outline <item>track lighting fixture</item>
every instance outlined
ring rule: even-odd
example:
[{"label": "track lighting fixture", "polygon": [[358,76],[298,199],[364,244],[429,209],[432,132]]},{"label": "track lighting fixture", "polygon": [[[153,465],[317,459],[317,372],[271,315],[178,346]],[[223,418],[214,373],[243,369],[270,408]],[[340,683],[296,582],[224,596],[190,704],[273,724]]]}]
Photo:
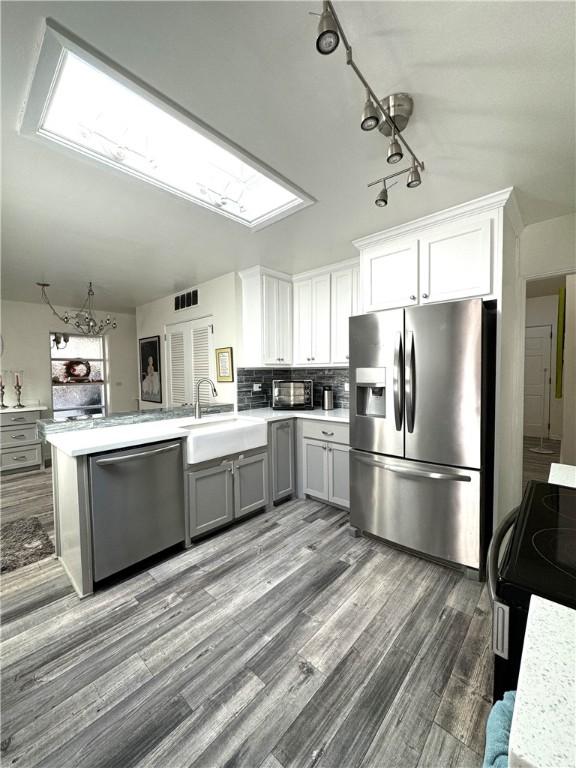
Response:
[{"label": "track lighting fixture", "polygon": [[387,152],[387,163],[394,164],[400,162],[405,154],[410,161],[409,167],[367,185],[383,184],[374,204],[382,208],[388,204],[388,190],[391,185],[385,185],[388,179],[407,173],[407,187],[412,188],[421,185],[421,172],[425,169],[424,162],[419,159],[402,134],[413,112],[413,101],[410,95],[405,93],[394,93],[380,100],[355,62],[350,44],[331,0],[324,0],[317,33],[316,46],[318,52],[325,55],[333,52],[338,46],[341,38],[346,52],[346,63],[359,79],[366,91],[366,99],[361,120],[361,130],[371,131],[376,128],[386,137],[392,137]]},{"label": "track lighting fixture", "polygon": [[413,163],[408,173],[407,184],[406,186],[409,188],[413,188],[418,187],[421,183],[421,178],[420,173],[416,165]]},{"label": "track lighting fixture", "polygon": [[388,202],[388,192],[386,187],[386,183],[384,180],[382,189],[379,193],[375,200],[375,204],[379,207],[383,207],[387,206]]},{"label": "track lighting fixture", "polygon": [[380,121],[380,117],[368,91],[366,92],[366,100],[362,116],[361,125],[361,129],[365,131],[370,131],[376,128]]},{"label": "track lighting fixture", "polygon": [[395,164],[402,160],[403,156],[402,149],[396,137],[396,131],[393,131],[391,140],[388,148],[387,155],[387,162],[390,164]]},{"label": "track lighting fixture", "polygon": [[316,47],[319,53],[326,55],[330,54],[335,51],[339,44],[340,38],[337,26],[328,2],[323,2],[323,11],[320,18],[316,43]]}]

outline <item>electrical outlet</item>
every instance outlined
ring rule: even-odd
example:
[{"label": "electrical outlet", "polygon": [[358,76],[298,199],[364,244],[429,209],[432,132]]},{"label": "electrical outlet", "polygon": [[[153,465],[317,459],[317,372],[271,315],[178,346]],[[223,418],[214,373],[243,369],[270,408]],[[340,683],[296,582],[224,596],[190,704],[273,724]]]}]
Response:
[{"label": "electrical outlet", "polygon": [[262,390],[262,384],[260,383],[253,383],[252,392],[261,392]]},{"label": "electrical outlet", "polygon": [[349,392],[349,384],[347,381],[344,385],[344,390],[345,392]]}]

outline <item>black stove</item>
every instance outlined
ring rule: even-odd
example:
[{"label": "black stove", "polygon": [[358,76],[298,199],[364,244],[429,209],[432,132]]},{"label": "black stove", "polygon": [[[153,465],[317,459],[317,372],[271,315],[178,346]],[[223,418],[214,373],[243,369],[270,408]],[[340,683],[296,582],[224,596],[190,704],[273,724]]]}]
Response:
[{"label": "black stove", "polygon": [[576,489],[542,482],[531,481],[527,486],[515,526],[500,568],[496,594],[506,602],[511,602],[528,607],[530,596],[535,594],[576,609]]},{"label": "black stove", "polygon": [[503,656],[496,650],[494,676],[494,700],[501,698],[505,691],[516,689],[530,599],[533,594],[576,609],[576,489],[542,482],[530,481],[526,489],[501,563],[495,588],[497,602],[504,608],[506,615],[503,628],[499,627],[497,633],[504,631],[507,637],[507,653]]}]

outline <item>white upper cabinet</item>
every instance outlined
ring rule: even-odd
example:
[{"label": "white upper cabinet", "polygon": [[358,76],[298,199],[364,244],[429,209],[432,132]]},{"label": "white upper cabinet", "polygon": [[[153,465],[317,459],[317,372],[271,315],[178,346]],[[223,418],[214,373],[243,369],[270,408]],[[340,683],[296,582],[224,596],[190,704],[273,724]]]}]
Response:
[{"label": "white upper cabinet", "polygon": [[494,278],[494,228],[497,215],[494,210],[482,210],[482,199],[384,232],[354,242],[360,251],[361,288],[364,312],[428,303],[491,295],[495,293]]},{"label": "white upper cabinet", "polygon": [[366,312],[400,307],[418,303],[419,284],[418,241],[415,237],[383,243],[369,248],[361,253],[361,273],[363,305]]},{"label": "white upper cabinet", "polygon": [[247,367],[258,367],[264,365],[290,365],[292,361],[292,282],[290,276],[256,267],[240,273],[242,285],[242,351],[240,365]]},{"label": "white upper cabinet", "polygon": [[332,272],[331,303],[331,363],[346,364],[349,359],[349,317],[359,312],[358,301],[358,290],[359,270],[357,267]]},{"label": "white upper cabinet", "polygon": [[422,303],[436,302],[490,294],[492,285],[491,219],[485,216],[480,216],[438,227],[420,237],[420,298]]},{"label": "white upper cabinet", "polygon": [[305,280],[295,280],[294,285],[294,361],[295,365],[326,364],[330,362],[330,285],[331,281],[330,272]]}]

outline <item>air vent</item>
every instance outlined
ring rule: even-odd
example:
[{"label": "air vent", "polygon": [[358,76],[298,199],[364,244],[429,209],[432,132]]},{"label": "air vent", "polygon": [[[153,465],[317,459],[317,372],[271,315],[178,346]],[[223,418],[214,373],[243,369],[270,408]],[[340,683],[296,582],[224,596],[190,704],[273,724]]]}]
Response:
[{"label": "air vent", "polygon": [[174,301],[174,310],[178,311],[194,306],[198,305],[198,290],[194,290],[175,296]]}]

